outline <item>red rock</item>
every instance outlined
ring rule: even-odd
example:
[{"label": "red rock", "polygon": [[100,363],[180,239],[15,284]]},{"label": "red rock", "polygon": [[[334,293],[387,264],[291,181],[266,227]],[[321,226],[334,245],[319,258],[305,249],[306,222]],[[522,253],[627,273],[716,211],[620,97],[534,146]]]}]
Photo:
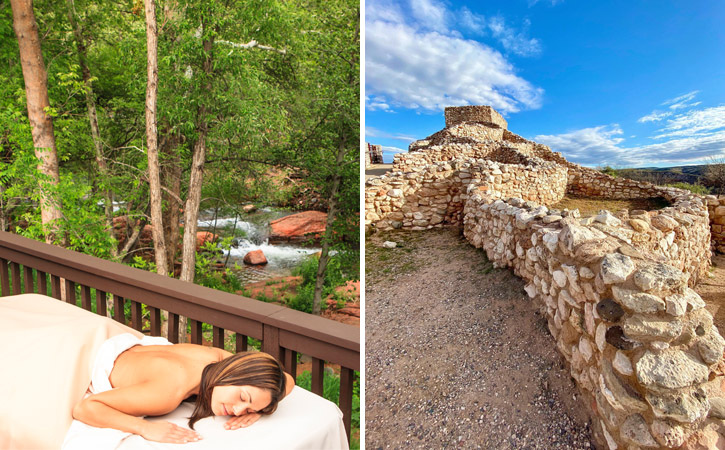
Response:
[{"label": "red rock", "polygon": [[316,211],[306,211],[278,219],[270,223],[271,229],[271,234],[269,237],[269,242],[302,241],[313,239],[319,239],[324,232],[326,227],[327,213]]},{"label": "red rock", "polygon": [[360,316],[360,304],[358,303],[348,303],[341,309],[338,312],[342,314],[346,314],[355,317],[359,318]]},{"label": "red rock", "polygon": [[213,243],[218,240],[218,236],[213,233],[206,231],[197,232],[196,239],[196,248],[198,252],[206,243]]},{"label": "red rock", "polygon": [[252,265],[258,265],[267,264],[268,261],[262,251],[263,250],[254,250],[249,252],[244,256],[243,261],[245,264]]},{"label": "red rock", "polygon": [[360,281],[348,281],[344,286],[340,286],[335,289],[337,293],[338,292],[349,298],[355,299],[353,301],[358,301],[360,297]]}]

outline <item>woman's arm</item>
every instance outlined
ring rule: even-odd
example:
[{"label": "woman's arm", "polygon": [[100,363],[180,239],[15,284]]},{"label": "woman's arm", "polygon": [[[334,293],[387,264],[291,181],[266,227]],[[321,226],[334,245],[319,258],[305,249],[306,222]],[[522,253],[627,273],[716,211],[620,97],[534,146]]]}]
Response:
[{"label": "woman's arm", "polygon": [[140,435],[147,439],[160,442],[179,443],[195,441],[201,439],[200,435],[194,431],[183,428],[168,422],[149,422],[137,416],[147,415],[162,415],[172,411],[183,401],[183,393],[173,391],[169,386],[168,380],[159,381],[155,380],[132,386],[112,390],[89,396],[74,407],[73,412],[73,417],[89,425],[104,428],[112,428]]}]

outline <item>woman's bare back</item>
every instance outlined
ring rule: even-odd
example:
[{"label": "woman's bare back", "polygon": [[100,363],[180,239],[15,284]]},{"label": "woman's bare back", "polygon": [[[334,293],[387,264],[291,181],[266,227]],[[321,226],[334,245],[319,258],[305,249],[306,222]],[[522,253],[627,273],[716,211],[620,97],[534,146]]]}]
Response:
[{"label": "woman's bare back", "polygon": [[208,364],[219,361],[232,354],[219,349],[191,344],[135,346],[123,352],[115,361],[109,380],[113,388],[121,388],[140,384],[155,379],[162,379],[169,383],[169,388],[176,390],[180,389],[185,392],[184,398],[197,393],[202,371]]}]

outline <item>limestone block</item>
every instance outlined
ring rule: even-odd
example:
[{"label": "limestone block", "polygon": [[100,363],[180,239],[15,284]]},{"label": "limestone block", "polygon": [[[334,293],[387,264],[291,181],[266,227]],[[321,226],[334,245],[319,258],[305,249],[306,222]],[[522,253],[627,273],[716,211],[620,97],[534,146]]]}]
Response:
[{"label": "limestone block", "polygon": [[698,340],[697,346],[700,355],[703,361],[708,364],[713,364],[721,360],[723,356],[723,352],[725,349],[725,340],[719,333],[716,327],[713,327],[710,333]]},{"label": "limestone block", "polygon": [[600,231],[595,229],[570,223],[562,229],[563,241],[567,249],[571,251],[575,249],[585,242],[593,240],[603,239],[607,236]]},{"label": "limestone block", "polygon": [[601,210],[598,215],[594,217],[594,220],[605,225],[615,227],[621,226],[621,220],[615,216],[610,212],[606,210]]},{"label": "limestone block", "polygon": [[579,342],[578,349],[584,359],[587,363],[591,358],[593,354],[593,349],[590,340],[583,336],[582,335]]},{"label": "limestone block", "polygon": [[659,443],[665,447],[670,448],[676,448],[681,446],[685,440],[685,433],[683,429],[680,425],[671,423],[663,420],[654,420],[650,428],[653,436],[657,441]]},{"label": "limestone block", "polygon": [[623,321],[623,328],[625,335],[635,339],[644,340],[655,339],[663,341],[671,341],[682,333],[683,328],[683,324],[679,319],[672,320],[638,314],[627,318]]},{"label": "limestone block", "polygon": [[644,293],[622,288],[618,286],[613,286],[612,291],[614,299],[626,308],[636,313],[656,313],[660,311],[664,311],[666,306],[665,301],[655,295]]},{"label": "limestone block", "polygon": [[633,374],[633,368],[630,359],[621,350],[617,350],[614,358],[612,364],[613,368],[622,374],[628,376]]},{"label": "limestone block", "polygon": [[552,274],[553,279],[557,285],[561,288],[562,288],[566,285],[567,279],[566,275],[563,271],[559,270],[555,270]]},{"label": "limestone block", "polygon": [[585,303],[584,307],[585,315],[584,313],[585,323],[585,327],[587,332],[590,336],[594,336],[595,330],[595,325],[593,313],[593,308],[591,303]]},{"label": "limestone block", "polygon": [[638,414],[632,414],[627,417],[620,428],[620,435],[625,442],[642,447],[650,448],[659,447],[659,445],[650,432],[648,425],[642,415]]},{"label": "limestone block", "polygon": [[646,291],[655,290],[676,290],[686,284],[689,276],[671,265],[660,263],[654,264],[646,264],[641,267],[635,272],[634,279],[636,285],[641,289]]},{"label": "limestone block", "polygon": [[648,392],[645,396],[647,401],[651,406],[656,417],[662,419],[670,419],[684,423],[692,423],[699,419],[707,416],[710,406],[708,399],[701,391],[696,390],[692,392],[672,391],[667,394],[657,394],[653,392]]},{"label": "limestone block", "polygon": [[559,236],[561,231],[553,231],[545,233],[542,238],[544,244],[549,251],[553,253],[555,252],[558,245]]},{"label": "limestone block", "polygon": [[635,390],[630,387],[625,387],[624,382],[617,377],[612,370],[608,362],[604,361],[601,368],[602,370],[599,381],[599,386],[603,395],[609,404],[617,411],[626,413],[647,411],[649,409],[647,405]]},{"label": "limestone block", "polygon": [[645,233],[649,231],[650,228],[648,223],[646,221],[639,219],[630,219],[629,222],[630,226],[636,231],[641,233]]},{"label": "limestone block", "polygon": [[653,353],[648,351],[635,363],[635,369],[638,380],[644,385],[672,389],[677,389],[687,387],[707,381],[709,370],[707,366],[688,354],[676,349],[669,349],[659,353]]},{"label": "limestone block", "polygon": [[611,284],[625,281],[627,278],[635,269],[634,263],[629,257],[619,253],[606,255],[602,260],[600,266],[600,272],[602,280],[605,284]]},{"label": "limestone block", "polygon": [[660,214],[651,218],[651,222],[652,226],[664,232],[668,232],[675,229],[678,225],[677,221],[671,217],[664,214]]},{"label": "limestone block", "polygon": [[590,279],[594,278],[595,275],[593,271],[587,267],[583,266],[579,268],[579,274],[582,278],[586,279]]},{"label": "limestone block", "polygon": [[609,450],[617,450],[618,446],[616,442],[609,432],[608,431],[604,422],[600,421],[601,426],[602,430],[603,433],[608,446]]},{"label": "limestone block", "polygon": [[603,323],[599,323],[595,331],[595,342],[597,347],[600,352],[604,351],[606,344],[606,336],[607,326]]}]

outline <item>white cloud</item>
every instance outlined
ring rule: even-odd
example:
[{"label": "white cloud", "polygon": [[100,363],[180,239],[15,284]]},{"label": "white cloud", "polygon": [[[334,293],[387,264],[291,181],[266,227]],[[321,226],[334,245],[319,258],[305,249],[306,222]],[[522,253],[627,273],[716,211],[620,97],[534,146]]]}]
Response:
[{"label": "white cloud", "polygon": [[648,115],[642,117],[637,121],[640,123],[654,122],[663,120],[663,119],[672,115],[672,112],[664,112],[656,110]]},{"label": "white cloud", "polygon": [[567,159],[573,162],[585,165],[616,165],[622,151],[618,146],[624,139],[619,137],[624,133],[617,124],[606,126],[600,126],[582,129],[557,135],[539,135],[535,137],[534,141],[548,145],[552,150],[562,152]]},{"label": "white cloud", "polygon": [[395,23],[404,23],[404,16],[400,4],[397,2],[389,0],[373,0],[366,3],[365,14],[365,18],[366,22],[378,21],[379,20]]},{"label": "white cloud", "polygon": [[487,25],[485,17],[474,13],[464,6],[460,11],[458,15],[458,21],[463,27],[465,29],[476,34],[482,35],[486,32]]},{"label": "white cloud", "polygon": [[415,137],[402,134],[394,134],[372,127],[366,127],[365,130],[366,139],[370,137],[384,138],[398,140],[403,141],[409,143],[419,139]]},{"label": "white cloud", "polygon": [[503,17],[495,17],[490,19],[488,25],[494,37],[499,40],[505,49],[520,56],[533,56],[541,53],[541,44],[537,39],[529,38],[525,34],[530,24],[527,20],[524,24],[524,31],[518,32],[507,26]]},{"label": "white cloud", "polygon": [[618,167],[637,167],[650,166],[654,161],[664,165],[678,165],[696,163],[707,163],[711,157],[721,157],[725,152],[725,130],[705,135],[684,137],[653,144],[629,147],[620,145],[625,141],[620,137],[623,133],[620,127],[615,125],[593,127],[556,135],[537,135],[534,140],[550,146],[552,150],[561,152],[569,161],[589,166],[608,165]]},{"label": "white cloud", "polygon": [[419,24],[429,29],[441,32],[447,32],[448,29],[447,22],[448,11],[446,9],[444,4],[435,0],[410,0],[410,5],[413,16]]},{"label": "white cloud", "polygon": [[393,107],[438,111],[446,106],[474,104],[490,105],[505,114],[540,106],[543,91],[515,74],[515,69],[500,53],[481,43],[435,32],[419,31],[411,26],[383,21],[373,21],[366,25],[366,89],[371,96],[380,98]]},{"label": "white cloud", "polygon": [[699,105],[701,102],[690,103],[699,92],[700,91],[696,90],[688,93],[666,101],[662,103],[663,106],[667,106],[673,110],[682,109]]},{"label": "white cloud", "polygon": [[655,136],[656,140],[669,137],[676,137],[705,136],[725,128],[725,106],[719,106],[698,110],[694,110],[678,115],[672,119],[668,120],[666,126],[659,130],[660,134]]},{"label": "white cloud", "polygon": [[366,95],[365,102],[367,109],[372,111],[379,110],[389,112],[393,112],[389,104],[387,104],[384,98],[380,97],[371,97]]},{"label": "white cloud", "polygon": [[393,2],[389,0],[369,0],[366,5],[366,88],[371,97],[366,100],[367,109],[391,111],[399,107],[422,110],[437,111],[445,106],[473,104],[488,104],[505,113],[540,107],[543,91],[517,75],[514,66],[500,52],[481,42],[464,38],[463,34],[484,36],[499,43],[506,52],[524,56],[531,56],[541,53],[540,41],[527,36],[529,24],[526,20],[521,30],[510,27],[502,17],[488,19],[464,7],[455,10],[448,9],[445,0],[408,0],[404,2]]},{"label": "white cloud", "polygon": [[[543,0],[544,3],[548,3],[550,6],[554,6],[560,3],[563,3],[563,0]],[[542,0],[529,0],[529,7],[531,7],[537,4],[538,3],[542,2]]]},{"label": "white cloud", "polygon": [[407,150],[396,147],[388,146],[382,146],[383,160],[386,162],[392,162],[393,159],[395,154],[403,153],[407,153]]}]

